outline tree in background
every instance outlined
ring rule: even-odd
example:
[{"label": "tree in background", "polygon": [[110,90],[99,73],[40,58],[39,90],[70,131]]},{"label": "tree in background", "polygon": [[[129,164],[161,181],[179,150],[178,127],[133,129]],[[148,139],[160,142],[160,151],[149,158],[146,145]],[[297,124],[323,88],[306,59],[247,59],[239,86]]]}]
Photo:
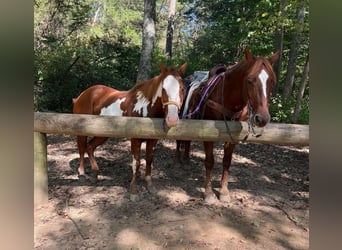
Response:
[{"label": "tree in background", "polygon": [[46,111],[71,112],[73,98],[86,88],[94,84],[101,83],[120,89],[126,89],[132,86],[136,81],[138,67],[137,63],[140,54],[141,40],[143,4],[138,0],[129,2],[121,0],[116,1],[115,5],[109,0],[90,1],[66,0],[62,1],[56,0],[37,0],[35,5],[34,46],[35,57],[34,61],[35,71],[34,98],[35,110]]},{"label": "tree in background", "polygon": [[144,20],[142,40],[142,45],[138,71],[137,82],[151,78],[152,66],[152,58],[154,46],[155,38],[155,23],[156,15],[155,11],[156,5],[156,0],[144,0]]},{"label": "tree in background", "polygon": [[291,43],[289,57],[288,61],[286,74],[285,78],[284,87],[282,95],[283,101],[284,101],[290,97],[292,92],[293,86],[296,70],[296,63],[299,55],[300,43],[302,39],[301,40],[301,35],[303,31],[304,27],[304,23],[305,9],[304,2],[303,0],[299,0],[298,5],[297,15],[297,19],[295,23],[295,27],[292,33],[291,38]]},{"label": "tree in background", "polygon": [[168,24],[167,29],[166,44],[165,53],[168,58],[172,58],[172,44],[174,28],[174,23],[176,7],[176,0],[169,0],[169,5]]}]

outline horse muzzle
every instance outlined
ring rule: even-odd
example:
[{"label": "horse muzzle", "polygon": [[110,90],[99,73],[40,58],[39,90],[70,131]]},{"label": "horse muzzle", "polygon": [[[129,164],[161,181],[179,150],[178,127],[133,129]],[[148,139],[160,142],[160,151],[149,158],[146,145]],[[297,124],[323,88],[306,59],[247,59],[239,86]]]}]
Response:
[{"label": "horse muzzle", "polygon": [[255,126],[260,127],[264,127],[266,124],[270,122],[270,116],[267,112],[267,114],[254,114],[252,118],[252,122]]},{"label": "horse muzzle", "polygon": [[179,120],[179,111],[180,107],[179,103],[172,101],[171,101],[163,103],[164,108],[166,105],[167,109],[167,113],[165,119],[166,123],[168,127],[172,127],[176,126]]},{"label": "horse muzzle", "polygon": [[178,114],[175,116],[168,115],[165,119],[166,123],[169,128],[172,127],[176,126],[179,120]]}]

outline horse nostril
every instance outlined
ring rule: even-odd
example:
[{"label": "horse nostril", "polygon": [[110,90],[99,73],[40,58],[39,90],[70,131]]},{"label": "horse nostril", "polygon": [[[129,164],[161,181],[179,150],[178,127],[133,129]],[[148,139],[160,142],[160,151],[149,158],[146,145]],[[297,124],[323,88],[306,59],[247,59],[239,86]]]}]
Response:
[{"label": "horse nostril", "polygon": [[256,114],[254,117],[254,121],[255,125],[260,126],[258,127],[262,127],[265,126],[268,121],[267,120],[267,119],[260,115]]}]

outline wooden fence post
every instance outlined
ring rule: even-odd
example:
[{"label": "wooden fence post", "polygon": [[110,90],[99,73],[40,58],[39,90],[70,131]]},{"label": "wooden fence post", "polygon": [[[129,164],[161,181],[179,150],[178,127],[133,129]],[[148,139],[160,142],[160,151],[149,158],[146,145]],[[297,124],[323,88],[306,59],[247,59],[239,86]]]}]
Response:
[{"label": "wooden fence post", "polygon": [[48,183],[47,162],[47,151],[46,134],[39,132],[34,132],[34,205],[41,205],[48,202]]}]

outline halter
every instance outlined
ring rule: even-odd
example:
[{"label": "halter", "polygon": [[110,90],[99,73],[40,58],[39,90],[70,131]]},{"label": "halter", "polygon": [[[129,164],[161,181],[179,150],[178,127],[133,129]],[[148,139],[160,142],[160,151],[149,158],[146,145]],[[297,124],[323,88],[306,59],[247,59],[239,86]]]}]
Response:
[{"label": "halter", "polygon": [[163,108],[166,106],[171,105],[176,105],[177,109],[180,110],[180,106],[179,103],[178,103],[175,101],[169,101],[165,102],[162,102]]},{"label": "halter", "polygon": [[[163,102],[162,97],[161,100],[163,108],[164,108],[169,105],[174,105],[177,107],[178,113],[181,108],[181,106],[178,102],[174,101],[171,101]],[[162,126],[163,130],[166,131],[165,120],[166,119],[163,119]]]}]

